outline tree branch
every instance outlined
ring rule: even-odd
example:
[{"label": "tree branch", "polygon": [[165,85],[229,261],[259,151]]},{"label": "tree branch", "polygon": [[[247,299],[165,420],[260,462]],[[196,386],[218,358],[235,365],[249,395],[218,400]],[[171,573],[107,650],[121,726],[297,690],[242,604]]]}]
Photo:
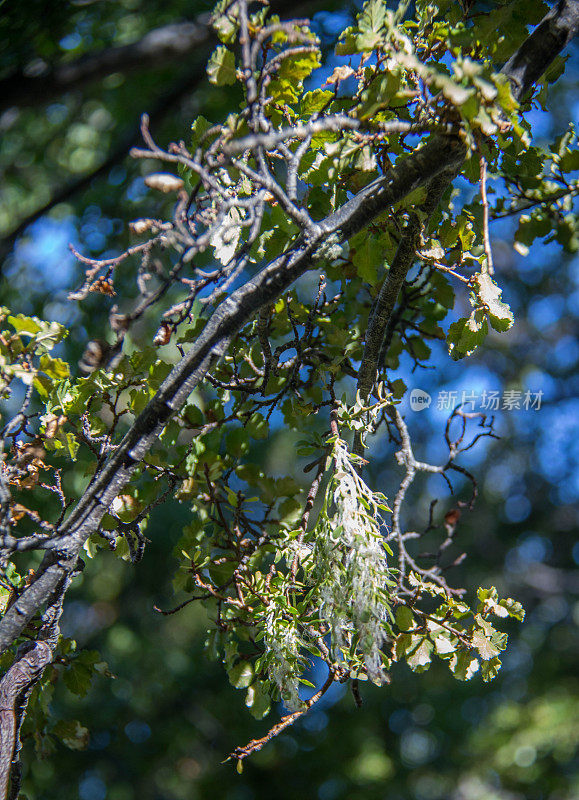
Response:
[{"label": "tree branch", "polygon": [[0,683],[0,798],[4,800],[7,796],[18,731],[18,701],[23,692],[41,676],[44,669],[52,659],[52,649],[46,641],[38,641],[31,645],[27,643],[19,651],[14,662],[4,675]]},{"label": "tree branch", "polygon": [[196,20],[167,25],[150,31],[137,42],[87,54],[73,61],[55,65],[43,74],[34,76],[16,72],[0,81],[0,112],[14,106],[44,105],[66,92],[79,90],[115,72],[126,73],[161,67],[170,63],[182,61],[185,57],[202,49],[214,39],[209,23],[209,13],[199,15]]},{"label": "tree branch", "polygon": [[[274,301],[299,277],[314,266],[336,258],[343,243],[357,232],[363,230],[374,217],[399,202],[413,190],[428,183],[445,171],[457,169],[465,157],[465,145],[456,137],[433,136],[421,147],[366,187],[334,213],[297,238],[290,249],[262,268],[256,276],[237,289],[218,306],[195,343],[168,376],[115,451],[96,475],[68,518],[60,527],[51,551],[47,552],[33,580],[0,621],[0,651],[7,649],[22,632],[39,608],[47,602],[64,576],[72,572],[83,544],[97,528],[104,514],[170,419],[185,403],[191,392],[226,352],[234,336],[263,306]],[[541,72],[549,65],[544,62]]]},{"label": "tree branch", "polygon": [[[0,259],[4,258],[12,249],[18,237],[22,235],[27,227],[43,216],[59,204],[67,201],[72,197],[90,186],[92,181],[108,173],[111,168],[123,160],[128,154],[130,148],[136,144],[139,138],[140,120],[135,120],[128,131],[118,141],[104,161],[92,171],[78,178],[55,192],[48,202],[27,216],[11,231],[0,241]],[[204,72],[199,70],[185,80],[178,81],[171,91],[163,97],[149,115],[150,121],[154,125],[160,123],[177,103],[189,92],[193,90],[204,76]]]},{"label": "tree branch", "polygon": [[532,86],[542,75],[558,54],[579,32],[579,0],[559,0],[547,14],[529,37],[504,66],[501,71],[509,77],[513,88],[513,94],[519,102]]},{"label": "tree branch", "polygon": [[[416,257],[416,252],[423,226],[417,213],[413,212],[405,228],[393,261],[388,270],[388,274],[372,307],[368,324],[363,355],[358,374],[358,390],[362,399],[367,400],[375,381],[379,357],[383,342],[385,332],[406,276]],[[420,211],[427,217],[426,226],[446,189],[457,173],[456,168],[449,172],[444,172],[428,185],[428,196]],[[362,454],[354,448],[358,455]]]},{"label": "tree branch", "polygon": [[[548,13],[521,47],[500,71],[511,80],[513,94],[519,102],[530,87],[543,73],[559,52],[579,32],[579,0],[560,0],[559,4]],[[362,360],[358,375],[358,389],[363,400],[367,400],[375,382],[379,358],[386,330],[391,320],[393,311],[406,276],[414,261],[422,227],[417,215],[413,214],[406,227],[392,264],[371,311]],[[428,218],[432,215],[446,188],[457,174],[456,169],[442,174],[428,186],[428,198],[421,209]],[[358,436],[355,443],[355,451],[359,456],[363,450]]]}]

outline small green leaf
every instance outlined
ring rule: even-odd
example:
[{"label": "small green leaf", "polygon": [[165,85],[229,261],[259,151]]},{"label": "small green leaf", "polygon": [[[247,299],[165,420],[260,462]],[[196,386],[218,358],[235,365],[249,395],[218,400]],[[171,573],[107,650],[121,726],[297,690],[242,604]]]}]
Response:
[{"label": "small green leaf", "polygon": [[76,438],[74,433],[70,432],[59,431],[58,437],[65,445],[68,450],[70,456],[73,461],[76,461],[76,458],[80,445]]},{"label": "small green leaf", "polygon": [[191,140],[190,148],[193,154],[200,144],[208,130],[214,125],[211,122],[201,115],[195,119],[191,126]]},{"label": "small green leaf", "polygon": [[46,354],[40,356],[40,369],[49,377],[58,381],[66,378],[70,376],[70,371],[68,363],[59,358],[53,358]]},{"label": "small green leaf", "polygon": [[239,28],[237,6],[226,0],[219,0],[214,9],[211,19],[211,24],[221,41],[228,44],[234,41]]},{"label": "small green leaf", "polygon": [[61,740],[66,747],[72,750],[84,750],[88,746],[89,740],[89,730],[76,720],[61,720],[52,728],[51,733]]},{"label": "small green leaf", "polygon": [[488,332],[488,325],[486,320],[484,311],[480,309],[475,309],[472,313],[469,319],[462,318],[451,324],[447,337],[447,341],[449,346],[449,351],[453,359],[457,360],[472,353],[484,340]]},{"label": "small green leaf", "polygon": [[77,657],[72,660],[64,673],[64,682],[67,687],[72,693],[82,697],[86,695],[89,690],[96,671],[100,658],[99,654],[94,651],[81,651]]},{"label": "small green leaf", "polygon": [[384,262],[384,245],[380,238],[370,235],[366,230],[354,236],[350,241],[350,257],[357,270],[357,272],[360,278],[371,285],[375,285],[378,281],[378,271],[381,270]]},{"label": "small green leaf", "polygon": [[269,424],[262,414],[255,412],[251,417],[246,427],[248,435],[255,439],[263,439],[267,438],[269,429]]},{"label": "small green leaf", "polygon": [[421,672],[428,668],[432,659],[433,648],[433,644],[427,637],[413,637],[413,639],[418,639],[418,643],[411,652],[406,654],[406,660],[408,664],[413,671]]},{"label": "small green leaf", "polygon": [[394,398],[397,399],[401,399],[404,395],[407,389],[406,383],[400,378],[390,383],[390,389]]},{"label": "small green leaf", "polygon": [[395,615],[396,623],[399,629],[403,631],[407,631],[414,627],[415,622],[413,613],[408,606],[402,605],[397,607]]},{"label": "small green leaf", "polygon": [[358,28],[359,32],[356,38],[356,45],[358,52],[371,51],[380,45],[383,39],[385,21],[387,8],[383,0],[370,0],[364,6],[362,12],[358,18]]},{"label": "small green leaf", "polygon": [[514,321],[513,315],[508,305],[500,300],[502,292],[500,288],[493,280],[488,273],[480,273],[475,276],[475,284],[477,288],[477,294],[481,301],[486,307],[491,324],[494,329],[500,332],[504,332],[510,328]]},{"label": "small green leaf", "polygon": [[459,680],[464,681],[470,680],[480,667],[479,660],[468,651],[462,650],[454,655],[448,664],[454,676]]},{"label": "small green leaf", "polygon": [[228,85],[232,85],[236,83],[237,79],[234,54],[224,46],[220,45],[216,49],[211,56],[207,68],[207,72],[210,82],[218,86]]},{"label": "small green leaf", "polygon": [[17,315],[12,315],[8,317],[8,321],[14,328],[17,333],[19,333],[30,336],[34,336],[42,330],[42,325],[40,319],[33,317],[28,317],[23,314],[19,314]]},{"label": "small green leaf", "polygon": [[484,661],[489,660],[497,656],[506,647],[507,635],[496,631],[492,625],[477,615],[476,619],[479,625],[474,630],[472,636],[472,644],[478,651],[481,657]]},{"label": "small green leaf", "polygon": [[496,677],[501,666],[501,662],[500,659],[495,657],[482,663],[482,676],[484,682],[488,682]]},{"label": "small green leaf", "polygon": [[301,115],[305,118],[311,117],[314,113],[318,113],[327,106],[330,100],[332,100],[334,93],[328,90],[323,90],[318,88],[312,91],[306,92],[301,99],[300,106]]},{"label": "small green leaf", "polygon": [[507,598],[499,601],[498,606],[502,607],[507,611],[508,615],[520,621],[523,621],[525,617],[525,612],[521,603],[516,601],[511,598]]},{"label": "small green leaf", "polygon": [[251,663],[248,661],[240,661],[231,668],[228,672],[228,676],[231,684],[236,688],[247,688],[251,683],[253,679],[253,669]]}]

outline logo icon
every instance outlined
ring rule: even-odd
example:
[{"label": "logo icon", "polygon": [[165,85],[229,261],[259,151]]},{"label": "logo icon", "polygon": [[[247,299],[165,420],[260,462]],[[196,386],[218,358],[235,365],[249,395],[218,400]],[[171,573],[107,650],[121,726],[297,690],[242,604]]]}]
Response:
[{"label": "logo icon", "polygon": [[420,389],[413,389],[410,394],[410,406],[413,411],[421,411],[429,407],[432,401],[431,395],[425,391]]}]

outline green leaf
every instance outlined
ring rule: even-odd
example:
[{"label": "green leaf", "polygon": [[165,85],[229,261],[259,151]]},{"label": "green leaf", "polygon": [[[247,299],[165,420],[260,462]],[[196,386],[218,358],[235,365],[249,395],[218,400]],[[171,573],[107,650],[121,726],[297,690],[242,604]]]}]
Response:
[{"label": "green leaf", "polygon": [[560,159],[559,164],[562,171],[567,173],[579,170],[579,149],[567,150]]},{"label": "green leaf", "polygon": [[486,320],[484,311],[480,309],[475,309],[472,313],[469,319],[462,318],[451,324],[447,337],[447,341],[452,358],[456,360],[472,353],[484,340],[488,332],[488,326]]},{"label": "green leaf", "polygon": [[446,278],[439,273],[435,273],[432,277],[431,280],[434,290],[433,295],[437,302],[446,309],[451,309],[454,307],[455,297],[454,289]]},{"label": "green leaf", "polygon": [[249,709],[251,714],[255,719],[260,720],[264,718],[269,713],[271,706],[271,699],[266,686],[263,682],[257,681],[248,688],[245,704]]},{"label": "green leaf", "polygon": [[311,74],[313,70],[320,66],[320,55],[317,51],[288,56],[284,59],[279,70],[277,77],[269,83],[268,93],[277,104],[296,104],[299,98],[303,81]]},{"label": "green leaf", "polygon": [[211,564],[208,566],[210,578],[216,585],[221,586],[225,584],[231,577],[237,565],[232,561],[219,564]]},{"label": "green leaf", "polygon": [[370,0],[364,5],[362,13],[358,16],[358,22],[359,34],[356,38],[356,42],[358,51],[371,51],[381,44],[383,37],[386,14],[387,9],[386,4],[383,0]]},{"label": "green leaf", "polygon": [[215,5],[211,19],[211,24],[221,41],[227,44],[231,43],[235,40],[239,27],[238,15],[236,5],[231,3],[230,0],[219,0],[219,2]]},{"label": "green leaf", "polygon": [[[520,621],[523,621],[525,617],[525,612],[521,603],[516,601],[511,598],[507,598],[499,601],[498,605],[506,610],[509,616],[514,618]],[[495,611],[496,614],[496,608]]]},{"label": "green leaf", "polygon": [[407,337],[408,351],[412,356],[412,357],[420,361],[426,361],[431,354],[431,350],[424,340],[417,336]]},{"label": "green leaf", "polygon": [[191,132],[190,148],[193,154],[200,144],[208,130],[213,127],[213,123],[212,123],[200,114],[191,125]]},{"label": "green leaf", "polygon": [[354,26],[350,26],[341,33],[340,38],[335,51],[337,56],[352,55],[358,52],[357,39],[356,35],[357,28]]},{"label": "green leaf", "polygon": [[58,439],[63,442],[67,449],[72,460],[76,462],[76,458],[80,445],[76,438],[74,433],[70,432],[66,432],[59,430]]},{"label": "green leaf", "polygon": [[8,321],[14,328],[17,333],[21,333],[30,336],[34,336],[42,330],[42,323],[37,317],[28,317],[23,314],[19,314],[15,316],[12,315],[8,317]]},{"label": "green leaf", "polygon": [[41,320],[36,317],[29,317],[23,314],[7,316],[10,323],[19,334],[32,337],[32,346],[39,352],[45,352],[50,350],[67,335],[67,330],[60,324],[56,322],[49,322]]},{"label": "green leaf", "polygon": [[49,398],[53,385],[53,381],[49,379],[46,375],[38,374],[34,376],[33,384],[41,398],[45,401]]},{"label": "green leaf", "polygon": [[236,688],[247,688],[251,683],[254,677],[252,665],[249,661],[240,661],[231,668],[228,672],[228,676],[231,684]]},{"label": "green leaf", "polygon": [[44,353],[40,358],[40,369],[49,377],[57,381],[64,379],[70,376],[70,371],[68,363],[59,358],[53,358]]},{"label": "green leaf", "polygon": [[449,663],[449,667],[451,671],[458,680],[465,681],[470,680],[480,667],[478,659],[469,652],[465,650],[461,650],[453,656]]},{"label": "green leaf", "polygon": [[483,605],[490,601],[496,601],[498,598],[498,594],[496,588],[493,586],[488,588],[479,587],[477,591],[477,596],[479,600]]},{"label": "green leaf", "polygon": [[449,657],[457,651],[456,638],[449,631],[430,621],[428,626],[431,631],[431,637],[434,641],[434,645],[436,653],[438,656],[444,659]]},{"label": "green leaf", "polygon": [[500,659],[495,657],[486,661],[482,662],[482,676],[484,682],[488,682],[496,677],[501,666],[501,662]]},{"label": "green leaf", "polygon": [[307,92],[303,96],[300,103],[300,110],[302,118],[307,118],[320,111],[328,105],[329,101],[333,98],[334,94],[332,91],[319,89]]},{"label": "green leaf", "polygon": [[474,280],[478,296],[487,309],[489,319],[493,328],[499,332],[503,332],[509,329],[514,322],[514,318],[509,306],[500,300],[502,291],[488,273],[483,272],[476,275]]},{"label": "green leaf", "polygon": [[407,631],[414,627],[415,622],[413,613],[408,606],[401,605],[396,608],[395,617],[396,623],[399,629],[403,631]]},{"label": "green leaf", "polygon": [[220,45],[216,49],[211,56],[207,68],[207,72],[210,82],[218,86],[229,85],[235,84],[237,80],[235,61],[234,54],[224,46]]},{"label": "green leaf", "polygon": [[61,720],[52,728],[51,733],[61,740],[66,747],[72,750],[84,750],[88,746],[89,740],[89,730],[76,720]]},{"label": "green leaf", "polygon": [[9,589],[4,586],[0,586],[0,615],[3,615],[5,613],[7,605],[12,595],[12,593]]},{"label": "green leaf", "polygon": [[497,656],[506,647],[507,635],[496,631],[492,625],[477,615],[475,618],[479,626],[474,629],[472,636],[472,644],[478,651],[481,657],[484,661],[489,660]]},{"label": "green leaf", "polygon": [[255,439],[263,439],[267,438],[269,430],[269,423],[259,412],[255,412],[250,418],[247,424],[246,428],[248,435]]},{"label": "green leaf", "polygon": [[384,245],[380,238],[368,234],[366,230],[354,236],[350,241],[350,256],[352,263],[356,266],[357,272],[360,278],[371,285],[375,285],[378,281],[378,268],[383,266],[384,256]]},{"label": "green leaf", "polygon": [[389,71],[385,73],[378,73],[369,86],[361,95],[361,104],[357,111],[357,116],[362,119],[371,119],[379,111],[392,105],[395,106],[400,103],[394,101],[401,86],[401,75],[397,72]]},{"label": "green leaf", "polygon": [[394,398],[397,399],[401,399],[404,395],[407,389],[406,383],[400,378],[390,383],[390,389]]},{"label": "green leaf", "polygon": [[98,653],[94,651],[81,651],[70,663],[64,674],[64,683],[71,692],[79,696],[84,696],[88,693],[96,671],[103,671],[97,668],[104,666],[104,662],[100,662],[100,657]]},{"label": "green leaf", "polygon": [[405,658],[409,666],[415,671],[421,672],[428,668],[432,657],[433,647],[433,643],[425,636],[417,634],[404,633],[396,637],[395,645],[396,661]]},{"label": "green leaf", "polygon": [[433,643],[426,637],[412,636],[413,640],[418,639],[418,643],[411,652],[406,654],[406,660],[408,664],[413,671],[421,672],[428,668],[432,659],[433,647]]},{"label": "green leaf", "polygon": [[557,221],[556,232],[556,239],[568,253],[576,253],[579,249],[579,226],[576,214],[570,213],[563,218]]}]

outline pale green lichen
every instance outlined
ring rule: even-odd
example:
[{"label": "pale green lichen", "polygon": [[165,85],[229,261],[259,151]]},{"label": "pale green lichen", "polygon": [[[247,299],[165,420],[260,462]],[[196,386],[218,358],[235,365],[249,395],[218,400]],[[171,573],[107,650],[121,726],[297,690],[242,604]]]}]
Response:
[{"label": "pale green lichen", "polygon": [[380,511],[385,508],[383,495],[371,491],[356,471],[355,457],[350,454],[344,441],[336,439],[333,446],[334,469],[326,497],[325,506],[316,529],[313,556],[314,567],[319,583],[320,611],[330,627],[332,656],[341,661],[345,649],[350,650],[353,644],[362,657],[369,677],[374,683],[381,684],[385,679],[382,663],[381,649],[386,639],[389,614],[388,590],[392,583],[381,527]]},{"label": "pale green lichen", "polygon": [[304,668],[304,660],[301,654],[303,643],[293,617],[284,612],[284,608],[271,601],[266,614],[264,641],[268,663],[268,675],[270,679],[278,688],[282,700],[288,711],[295,711],[303,707],[303,702],[299,696],[299,678]]}]

